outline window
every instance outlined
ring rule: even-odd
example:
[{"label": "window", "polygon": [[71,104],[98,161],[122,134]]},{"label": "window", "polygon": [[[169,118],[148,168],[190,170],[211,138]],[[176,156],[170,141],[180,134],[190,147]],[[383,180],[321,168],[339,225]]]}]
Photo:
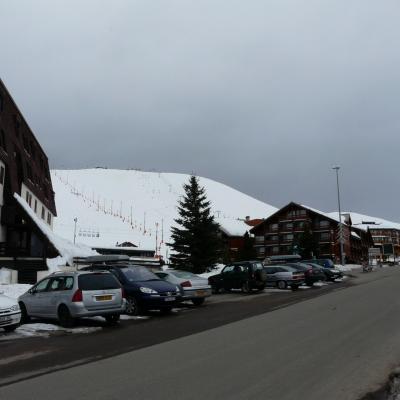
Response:
[{"label": "window", "polygon": [[50,280],[49,278],[48,278],[41,281],[33,288],[35,292],[42,292],[46,291],[48,285]]},{"label": "window", "polygon": [[47,214],[47,222],[50,226],[51,224],[51,214],[49,211]]},{"label": "window", "polygon": [[36,214],[37,210],[37,201],[35,198],[34,205],[34,211]]},{"label": "window", "polygon": [[44,221],[45,217],[45,209],[43,205],[42,208],[41,213],[41,217]]},{"label": "window", "polygon": [[265,248],[263,247],[258,247],[256,248],[257,250],[257,254],[261,256],[265,254]]},{"label": "window", "polygon": [[2,112],[4,108],[4,102],[2,94],[0,92],[0,112]]},{"label": "window", "polygon": [[6,153],[7,151],[5,137],[5,133],[3,129],[1,129],[0,132],[0,148],[2,148]]},{"label": "window", "polygon": [[255,238],[255,242],[258,243],[263,243],[264,241],[264,236],[256,236]]},{"label": "window", "polygon": [[233,271],[234,267],[235,266],[229,265],[231,266],[226,266],[222,271],[222,273],[228,273]]},{"label": "window", "polygon": [[3,185],[4,185],[5,171],[5,169],[2,165],[0,168],[0,184]]},{"label": "window", "polygon": [[283,225],[283,229],[286,230],[292,230],[293,228],[293,223],[287,223]]},{"label": "window", "polygon": [[330,233],[328,232],[324,232],[320,234],[320,240],[325,241],[329,241],[330,239]]},{"label": "window", "polygon": [[275,224],[271,224],[270,226],[270,230],[273,231],[277,231],[279,227],[279,226],[276,222]]},{"label": "window", "polygon": [[279,252],[279,247],[278,246],[274,246],[273,248],[272,246],[272,253],[274,254],[278,254]]},{"label": "window", "polygon": [[330,225],[329,221],[325,220],[321,220],[319,224],[320,228],[326,228],[330,226]]},{"label": "window", "polygon": [[294,235],[292,234],[287,234],[283,235],[283,240],[286,241],[290,241],[294,239]]}]

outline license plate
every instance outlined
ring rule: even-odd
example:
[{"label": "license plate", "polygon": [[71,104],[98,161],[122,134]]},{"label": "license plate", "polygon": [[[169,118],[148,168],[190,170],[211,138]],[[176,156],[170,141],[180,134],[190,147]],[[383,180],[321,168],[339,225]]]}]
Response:
[{"label": "license plate", "polygon": [[1,316],[0,318],[0,322],[12,321],[11,320],[9,316],[8,316]]},{"label": "license plate", "polygon": [[196,292],[196,296],[202,296],[206,295],[206,291],[204,290],[197,290]]},{"label": "license plate", "polygon": [[112,300],[112,296],[110,295],[104,295],[102,296],[98,296],[94,297],[96,298],[96,301],[107,301]]},{"label": "license plate", "polygon": [[163,300],[168,301],[175,301],[175,297],[167,297]]}]

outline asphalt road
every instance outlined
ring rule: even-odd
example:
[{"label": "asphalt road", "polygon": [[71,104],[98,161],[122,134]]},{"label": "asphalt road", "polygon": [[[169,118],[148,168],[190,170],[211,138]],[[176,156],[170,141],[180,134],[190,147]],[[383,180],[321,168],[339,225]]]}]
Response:
[{"label": "asphalt road", "polygon": [[[62,348],[74,354],[74,345],[84,355],[84,345],[99,345],[98,354],[107,358],[21,381],[0,388],[0,399],[99,399],[119,399],[123,397],[142,399],[262,399],[291,400],[295,399],[356,400],[367,392],[376,389],[386,378],[391,369],[400,362],[400,301],[399,296],[400,268],[389,268],[370,274],[363,274],[354,286],[342,286],[341,290],[317,292],[326,295],[314,297],[316,292],[293,293],[285,300],[276,301],[279,296],[262,296],[239,302],[224,302],[166,319],[155,319],[138,326],[138,338],[132,328],[83,337],[54,338],[46,346],[34,340],[30,341],[31,352],[39,351],[44,352],[40,357],[21,351],[8,356],[11,369],[25,364],[35,369],[34,359],[40,362],[36,372],[46,372],[40,359],[54,358],[50,369],[58,368],[57,349]],[[130,333],[133,350],[113,357],[101,348],[109,346],[104,338],[113,338],[116,348],[123,337],[127,340]],[[59,362],[64,368],[69,364],[61,351]],[[25,373],[13,374],[7,377],[22,379]],[[85,359],[72,357],[69,366]],[[146,332],[153,340],[139,340]],[[16,360],[9,357],[23,357]],[[0,378],[4,376],[2,368]]]}]

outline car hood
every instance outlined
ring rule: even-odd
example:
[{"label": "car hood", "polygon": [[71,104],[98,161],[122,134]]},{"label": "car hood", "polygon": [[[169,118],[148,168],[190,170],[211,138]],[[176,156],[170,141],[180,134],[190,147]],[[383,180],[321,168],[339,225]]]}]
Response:
[{"label": "car hood", "polygon": [[4,295],[1,295],[0,293],[0,309],[4,309],[9,308],[18,304],[16,300]]},{"label": "car hood", "polygon": [[135,289],[139,289],[139,287],[145,287],[150,288],[159,292],[172,291],[177,291],[177,289],[176,285],[170,283],[160,279],[161,280],[141,281],[129,282],[127,286],[130,288]]}]

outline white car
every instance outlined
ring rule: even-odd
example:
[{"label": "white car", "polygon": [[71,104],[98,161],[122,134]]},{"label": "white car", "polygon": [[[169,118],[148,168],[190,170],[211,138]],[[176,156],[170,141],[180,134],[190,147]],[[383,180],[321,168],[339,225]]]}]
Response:
[{"label": "white car", "polygon": [[6,332],[10,332],[14,330],[19,326],[21,319],[21,311],[17,301],[5,295],[0,292],[0,328],[3,328]]}]

